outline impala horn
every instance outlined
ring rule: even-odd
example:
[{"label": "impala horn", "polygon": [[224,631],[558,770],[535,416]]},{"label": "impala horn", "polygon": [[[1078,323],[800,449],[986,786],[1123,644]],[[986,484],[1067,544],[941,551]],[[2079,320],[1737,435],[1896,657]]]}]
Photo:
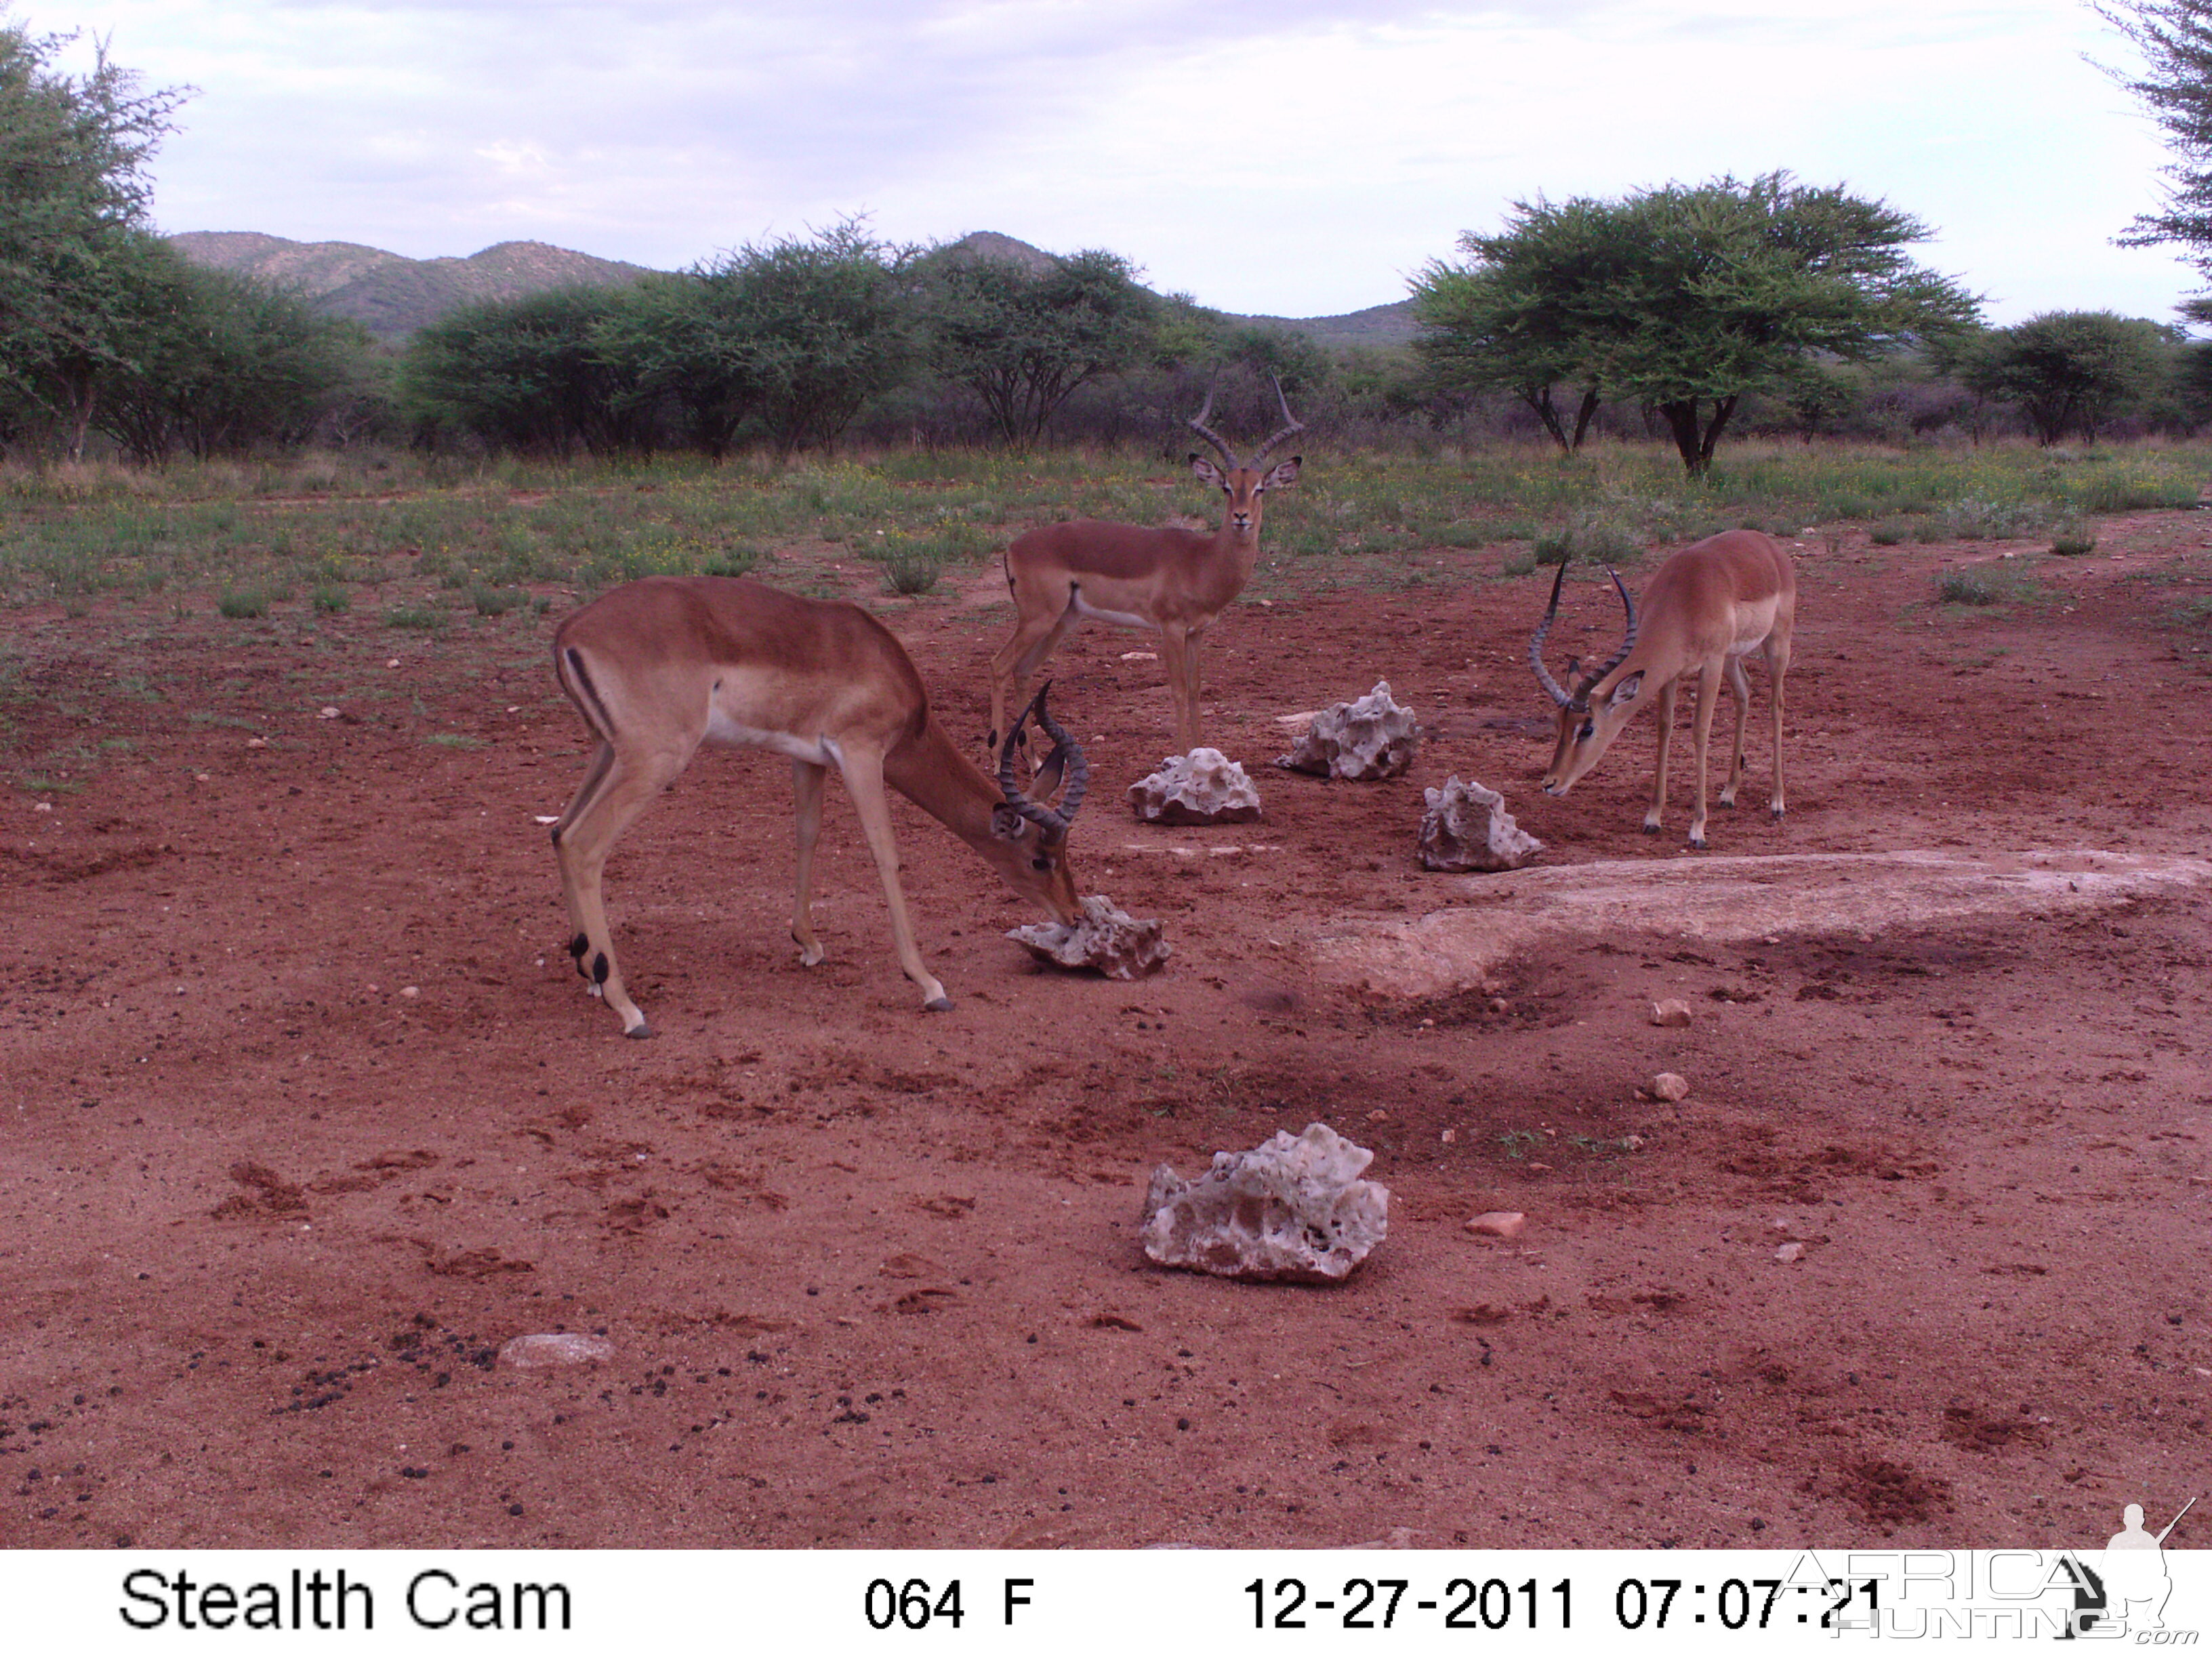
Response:
[{"label": "impala horn", "polygon": [[1586,709],[1590,693],[1602,679],[1626,659],[1634,648],[1638,631],[1638,620],[1634,602],[1616,571],[1608,567],[1607,574],[1613,582],[1625,606],[1626,616],[1624,638],[1613,655],[1583,680],[1578,688],[1574,702],[1577,709]]},{"label": "impala horn", "polygon": [[1533,637],[1529,649],[1530,665],[1540,683],[1558,706],[1564,708],[1572,707],[1572,700],[1547,671],[1543,659],[1544,643],[1558,611],[1566,562],[1563,557],[1552,592],[1547,609]]},{"label": "impala horn", "polygon": [[[1088,788],[1088,763],[1079,744],[1050,715],[1045,702],[1050,682],[1046,683],[1016,721],[1002,748],[998,779],[1007,805],[1046,831],[1064,839]],[[1015,781],[1016,748],[1024,727],[1032,716],[1054,745],[1026,793]],[[1050,796],[1065,771],[1066,787],[1059,810],[1044,805],[1036,795]]]},{"label": "impala horn", "polygon": [[1229,471],[1235,471],[1240,465],[1233,453],[1219,436],[1205,424],[1210,415],[1215,391],[1215,383],[1210,380],[1205,401],[1199,414],[1186,422],[1190,428],[1216,448]]},{"label": "impala horn", "polygon": [[1255,468],[1269,451],[1285,440],[1307,428],[1290,410],[1279,379],[1271,371],[1270,374],[1286,425],[1266,441],[1252,456],[1249,465]]}]

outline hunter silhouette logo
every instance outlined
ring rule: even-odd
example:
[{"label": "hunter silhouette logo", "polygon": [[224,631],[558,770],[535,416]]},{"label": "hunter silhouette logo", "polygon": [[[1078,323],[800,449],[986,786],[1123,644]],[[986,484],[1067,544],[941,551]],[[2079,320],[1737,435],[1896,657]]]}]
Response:
[{"label": "hunter silhouette logo", "polygon": [[2075,1612],[2063,1640],[2094,1632],[2100,1622],[2108,1627],[2098,1635],[2164,1631],[2163,1613],[2172,1587],[2163,1554],[2164,1541],[2198,1499],[2192,1496],[2164,1529],[2154,1536],[2144,1528],[2142,1505],[2129,1504],[2123,1512],[2123,1530],[2108,1540],[2097,1568],[2070,1556],[2064,1565],[2075,1584]]}]

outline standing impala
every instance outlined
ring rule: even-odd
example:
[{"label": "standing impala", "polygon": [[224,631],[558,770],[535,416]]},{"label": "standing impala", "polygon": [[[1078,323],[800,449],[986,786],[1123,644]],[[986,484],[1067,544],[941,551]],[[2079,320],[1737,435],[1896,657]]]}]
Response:
[{"label": "standing impala", "polygon": [[1005,575],[1018,615],[1014,632],[994,658],[991,745],[995,750],[1006,729],[1006,709],[1019,698],[1021,688],[1083,617],[1158,631],[1176,720],[1176,740],[1183,753],[1199,746],[1200,645],[1202,634],[1244,588],[1257,560],[1263,491],[1295,482],[1302,458],[1295,456],[1263,472],[1259,465],[1271,449],[1305,428],[1290,412],[1278,381],[1275,390],[1286,422],[1243,464],[1207,425],[1213,391],[1188,426],[1220,453],[1226,472],[1194,452],[1188,460],[1198,477],[1218,486],[1226,496],[1224,521],[1214,534],[1086,520],[1061,522],[1027,532],[1010,544],[1004,556]]},{"label": "standing impala", "polygon": [[1543,643],[1557,613],[1565,567],[1563,562],[1545,616],[1532,641],[1529,657],[1536,676],[1559,708],[1558,742],[1542,786],[1547,793],[1562,797],[1593,766],[1633,715],[1653,699],[1643,695],[1647,681],[1656,689],[1659,726],[1653,795],[1643,824],[1648,834],[1658,831],[1665,803],[1669,747],[1679,685],[1694,675],[1698,684],[1695,722],[1698,797],[1688,835],[1691,847],[1705,849],[1709,738],[1721,678],[1726,674],[1737,707],[1734,759],[1719,803],[1733,807],[1742,769],[1749,693],[1741,659],[1753,649],[1762,649],[1769,675],[1773,723],[1773,785],[1769,811],[1778,821],[1785,811],[1782,744],[1785,678],[1790,659],[1796,592],[1793,567],[1780,546],[1766,534],[1734,530],[1697,543],[1665,560],[1645,589],[1641,613],[1616,574],[1610,573],[1627,612],[1624,640],[1611,659],[1582,678],[1571,697],[1553,678],[1542,663]]},{"label": "standing impala", "polygon": [[[1067,856],[1067,833],[1087,784],[1087,765],[1079,750],[1048,715],[1042,690],[1030,709],[1058,745],[1028,794],[1014,787],[1012,735],[995,784],[963,756],[936,720],[917,669],[889,629],[854,605],[807,600],[742,578],[655,576],[619,586],[571,615],[557,629],[553,653],[560,684],[600,741],[583,782],[550,832],[561,869],[577,968],[635,1038],[652,1035],[617,967],[601,893],[604,863],[618,836],[688,765],[702,743],[764,746],[793,759],[796,796],[797,880],[791,935],[810,968],[824,954],[810,921],[812,865],[828,768],[842,773],[881,878],[898,962],[932,1012],[953,1006],[918,953],[901,887],[885,784],[908,796],[996,867],[1015,891],[1065,922],[1081,915]],[[1068,781],[1060,808],[1044,805],[1066,769]]]}]

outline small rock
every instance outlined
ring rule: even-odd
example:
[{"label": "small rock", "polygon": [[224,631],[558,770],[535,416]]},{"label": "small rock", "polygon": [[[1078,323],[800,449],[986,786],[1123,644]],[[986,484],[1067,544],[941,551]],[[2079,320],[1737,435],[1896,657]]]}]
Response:
[{"label": "small rock", "polygon": [[258,737],[247,738],[246,745],[248,749],[266,749],[269,745],[266,739]]},{"label": "small rock", "polygon": [[1792,1241],[1778,1246],[1774,1253],[1775,1259],[1781,1263],[1793,1263],[1802,1259],[1805,1254],[1806,1247],[1802,1242]]},{"label": "small rock", "polygon": [[1474,1217],[1465,1224],[1465,1230],[1472,1234],[1509,1240],[1517,1237],[1525,1224],[1525,1213],[1516,1212],[1489,1212]]},{"label": "small rock", "polygon": [[1454,774],[1440,789],[1425,789],[1425,807],[1419,835],[1419,856],[1423,867],[1432,871],[1492,872],[1518,868],[1543,850],[1543,843],[1520,830],[1513,817],[1504,811],[1504,796],[1477,781],[1463,781]]},{"label": "small rock", "polygon": [[1137,921],[1121,911],[1103,895],[1084,897],[1082,920],[1072,925],[1048,921],[1009,930],[1006,937],[1025,946],[1037,957],[1069,969],[1095,969],[1107,977],[1125,981],[1146,976],[1163,966],[1171,954],[1158,920]]},{"label": "small rock", "polygon": [[1368,695],[1352,702],[1335,704],[1316,715],[1291,752],[1277,759],[1277,766],[1337,779],[1369,780],[1396,776],[1409,768],[1421,731],[1412,712],[1395,703],[1388,681],[1379,681]]},{"label": "small rock", "polygon": [[1653,1099],[1670,1103],[1678,1102],[1686,1097],[1690,1091],[1690,1085],[1681,1075],[1671,1073],[1661,1073],[1655,1077],[1647,1087]]},{"label": "small rock", "polygon": [[1195,824],[1255,822],[1262,817],[1260,795],[1243,768],[1213,748],[1199,747],[1184,755],[1164,757],[1160,769],[1129,787],[1127,796],[1139,820],[1167,824]]},{"label": "small rock", "polygon": [[319,718],[325,720],[335,720],[341,717],[341,710],[334,706],[324,706],[319,711]]},{"label": "small rock", "polygon": [[1664,1027],[1688,1027],[1692,1023],[1692,1012],[1688,1004],[1680,999],[1668,999],[1653,1004],[1650,1018],[1651,1025]]},{"label": "small rock", "polygon": [[54,810],[51,802],[40,801],[34,804],[32,809],[34,813],[50,813]]},{"label": "small rock", "polygon": [[1158,1166],[1152,1179],[1140,1224],[1140,1238],[1147,1258],[1157,1263],[1238,1279],[1334,1282],[1345,1279],[1387,1235],[1389,1189],[1359,1177],[1374,1154],[1316,1122],[1297,1138],[1283,1131],[1251,1152],[1216,1153],[1210,1171],[1195,1182],[1186,1182],[1167,1165]]},{"label": "small rock", "polygon": [[410,985],[401,988],[399,994],[403,997],[411,999],[418,997],[420,994],[418,987]]},{"label": "small rock", "polygon": [[615,1345],[605,1338],[571,1333],[553,1333],[518,1336],[503,1344],[497,1355],[498,1364],[523,1369],[609,1361],[615,1356]]}]

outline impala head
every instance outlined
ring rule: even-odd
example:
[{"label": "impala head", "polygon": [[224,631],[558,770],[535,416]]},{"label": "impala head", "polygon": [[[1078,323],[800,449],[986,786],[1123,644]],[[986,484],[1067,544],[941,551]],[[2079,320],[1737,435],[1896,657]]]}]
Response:
[{"label": "impala head", "polygon": [[[1050,715],[1046,707],[1047,683],[1013,725],[1001,748],[998,780],[1005,800],[992,811],[992,839],[987,854],[1017,892],[1039,904],[1060,922],[1073,922],[1082,914],[1066,848],[1072,822],[1087,790],[1088,763],[1079,744]],[[1016,781],[1018,745],[1032,715],[1054,746],[1024,791]],[[1066,786],[1057,809],[1047,803],[1063,781]]]},{"label": "impala head", "polygon": [[1302,459],[1296,455],[1268,470],[1260,465],[1271,449],[1304,428],[1289,410],[1279,380],[1271,375],[1286,424],[1266,441],[1247,462],[1240,463],[1227,445],[1205,424],[1210,415],[1214,390],[1211,384],[1202,410],[1186,424],[1216,448],[1226,466],[1226,471],[1194,452],[1188,459],[1197,477],[1220,488],[1227,497],[1224,526],[1242,540],[1257,537],[1261,514],[1261,494],[1269,488],[1289,485],[1297,479]]},{"label": "impala head", "polygon": [[[1614,653],[1597,668],[1580,678],[1571,696],[1551,676],[1543,661],[1543,645],[1557,612],[1566,566],[1563,561],[1544,617],[1531,641],[1530,662],[1537,678],[1558,707],[1558,732],[1554,751],[1541,785],[1547,793],[1561,797],[1595,764],[1637,710],[1644,673],[1640,668],[1616,679],[1611,678],[1628,659],[1635,646],[1639,626],[1634,603],[1616,572],[1607,569],[1627,612],[1624,636]],[[1568,677],[1574,680],[1579,669],[1578,659],[1569,659]]]}]

